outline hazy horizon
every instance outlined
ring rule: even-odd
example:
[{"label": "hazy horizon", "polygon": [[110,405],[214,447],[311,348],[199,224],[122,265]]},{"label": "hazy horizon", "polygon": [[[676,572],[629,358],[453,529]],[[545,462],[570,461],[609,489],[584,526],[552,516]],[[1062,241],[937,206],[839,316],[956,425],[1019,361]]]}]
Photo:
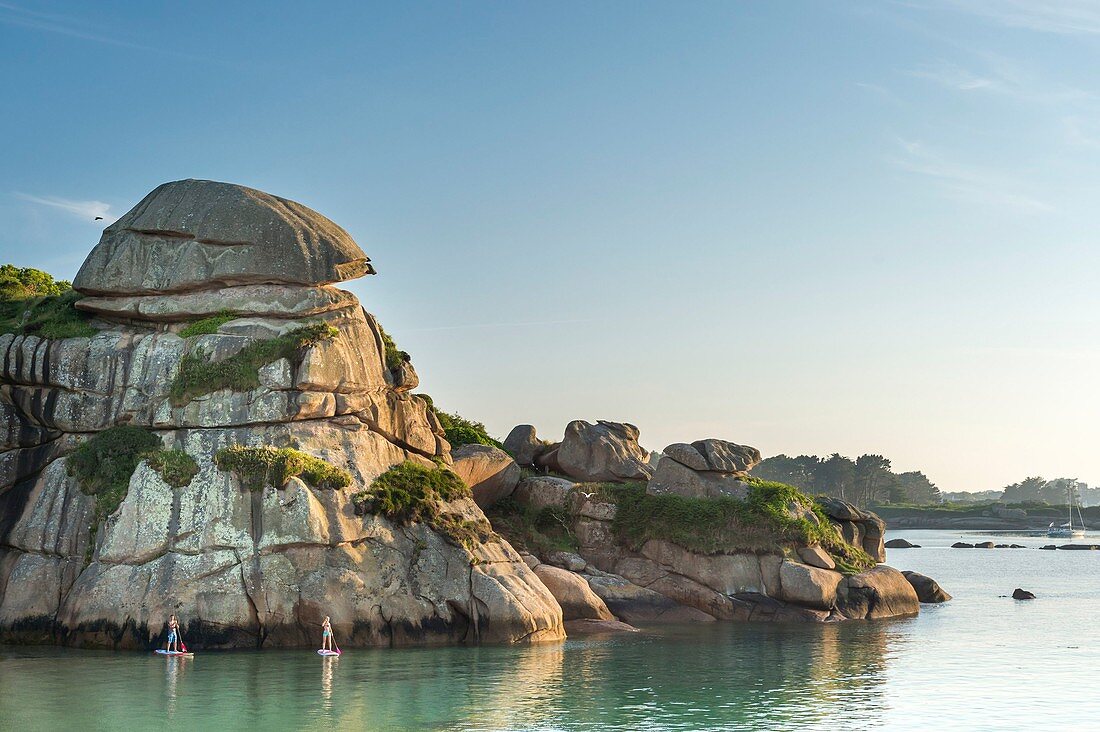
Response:
[{"label": "hazy horizon", "polygon": [[570,419],[610,419],[638,424],[647,449],[713,436],[758,447],[766,455],[883,453],[899,471],[921,470],[944,491],[997,489],[1032,474],[1100,482],[1095,371],[1100,363],[1096,167],[1100,159],[1100,9],[1094,4],[931,0],[905,3],[695,4],[331,4],[322,16],[291,3],[150,8],[132,3],[0,2],[0,91],[8,104],[0,123],[6,153],[0,160],[0,260],[71,278],[108,223],[164,181],[193,177],[238,182],[302,202],[344,226],[372,259],[380,274],[345,284],[412,355],[423,385],[440,407],[483,422],[500,438],[519,422],[555,438]]}]

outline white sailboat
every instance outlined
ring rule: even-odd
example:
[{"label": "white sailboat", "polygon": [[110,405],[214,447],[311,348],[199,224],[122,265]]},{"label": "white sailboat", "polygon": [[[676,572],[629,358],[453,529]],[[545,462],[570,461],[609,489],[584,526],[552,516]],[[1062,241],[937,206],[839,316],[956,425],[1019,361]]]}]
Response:
[{"label": "white sailboat", "polygon": [[[1079,493],[1077,487],[1077,481],[1073,480],[1068,484],[1066,489],[1068,501],[1069,521],[1061,524],[1052,521],[1048,527],[1047,536],[1054,538],[1072,538],[1083,537],[1085,533],[1085,527],[1081,510]],[[1075,526],[1074,519],[1074,509],[1076,509],[1080,527]]]}]

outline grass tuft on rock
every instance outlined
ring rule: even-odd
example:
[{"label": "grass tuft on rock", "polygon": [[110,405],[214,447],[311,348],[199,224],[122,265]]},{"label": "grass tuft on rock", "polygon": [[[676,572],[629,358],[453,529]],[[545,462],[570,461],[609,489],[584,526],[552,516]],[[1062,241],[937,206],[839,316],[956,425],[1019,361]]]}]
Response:
[{"label": "grass tuft on rock", "polygon": [[17,335],[33,335],[47,339],[60,339],[95,336],[98,331],[90,325],[91,316],[75,309],[74,303],[82,297],[79,293],[70,290],[63,294],[15,300],[0,300],[0,333],[13,333]]},{"label": "grass tuft on rock", "polygon": [[573,518],[563,507],[547,506],[540,510],[521,504],[513,496],[507,496],[494,503],[486,512],[492,527],[517,549],[541,556],[553,551],[576,552],[580,545],[572,528]]},{"label": "grass tuft on rock", "polygon": [[202,354],[186,354],[181,361],[179,370],[169,390],[170,400],[175,407],[183,406],[200,396],[224,389],[242,392],[260,387],[259,368],[283,358],[294,361],[304,349],[333,338],[339,334],[336,328],[326,323],[318,322],[295,329],[283,335],[251,343],[236,354],[220,361],[211,362]]},{"label": "grass tuft on rock", "polygon": [[705,554],[744,552],[783,554],[787,549],[800,545],[821,545],[836,559],[840,570],[853,573],[874,567],[875,561],[860,548],[847,544],[813,499],[793,486],[750,478],[748,482],[748,495],[744,501],[731,497],[693,498],[676,495],[654,495],[646,493],[646,483],[604,484],[585,486],[614,501],[618,507],[612,527],[618,539],[632,550],[639,550],[650,539],[666,540],[693,551]]},{"label": "grass tuft on rock", "polygon": [[441,466],[428,467],[412,461],[407,461],[391,468],[374,480],[369,488],[357,494],[353,500],[357,513],[380,515],[399,525],[418,523],[426,524],[458,545],[472,552],[479,544],[499,540],[489,522],[483,519],[470,519],[444,510],[443,503],[473,496],[470,489],[455,473]]},{"label": "grass tuft on rock", "polygon": [[175,449],[156,451],[145,456],[147,463],[160,474],[165,483],[173,487],[183,487],[189,484],[198,472],[198,466],[195,460],[183,450]]},{"label": "grass tuft on rock", "polygon": [[224,311],[209,317],[194,321],[185,326],[179,333],[180,337],[184,338],[188,338],[201,335],[215,334],[222,325],[237,318],[238,316],[227,311]]},{"label": "grass tuft on rock", "polygon": [[339,489],[349,486],[353,479],[349,472],[294,448],[252,447],[234,446],[217,451],[214,461],[218,468],[235,474],[243,487],[250,491],[260,491],[266,486],[282,487],[291,477],[299,477],[313,487],[323,489]]}]

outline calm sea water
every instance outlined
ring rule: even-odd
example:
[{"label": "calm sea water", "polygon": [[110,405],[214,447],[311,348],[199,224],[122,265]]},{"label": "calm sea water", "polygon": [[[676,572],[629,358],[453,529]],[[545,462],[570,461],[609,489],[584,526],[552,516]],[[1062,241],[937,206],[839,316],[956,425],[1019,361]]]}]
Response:
[{"label": "calm sea water", "polygon": [[[1100,703],[1093,676],[1100,666],[1100,552],[948,549],[953,541],[995,538],[954,532],[910,531],[896,533],[924,546],[918,550],[890,550],[889,564],[934,576],[955,598],[950,604],[925,607],[919,619],[815,626],[722,624],[654,629],[645,633],[530,647],[350,650],[340,659],[324,659],[309,651],[206,653],[191,659],[166,659],[147,654],[96,652],[40,648],[0,648],[0,729],[264,729],[333,728],[371,730],[529,730],[950,729],[975,730],[1072,725],[1084,729],[1100,727]],[[1021,603],[1006,597],[1016,586],[1034,591],[1040,599]],[[1016,537],[1010,540],[1036,547],[1048,540]]]}]

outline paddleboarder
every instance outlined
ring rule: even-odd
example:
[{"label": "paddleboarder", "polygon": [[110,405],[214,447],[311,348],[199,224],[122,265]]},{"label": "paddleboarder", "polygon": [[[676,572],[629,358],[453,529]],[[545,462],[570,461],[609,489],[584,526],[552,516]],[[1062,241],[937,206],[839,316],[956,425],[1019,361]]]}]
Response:
[{"label": "paddleboarder", "polygon": [[169,653],[180,651],[179,644],[179,635],[178,631],[179,625],[176,617],[173,613],[168,620],[168,637],[166,649]]},{"label": "paddleboarder", "polygon": [[329,616],[325,616],[322,626],[322,650],[332,651],[332,630]]}]

